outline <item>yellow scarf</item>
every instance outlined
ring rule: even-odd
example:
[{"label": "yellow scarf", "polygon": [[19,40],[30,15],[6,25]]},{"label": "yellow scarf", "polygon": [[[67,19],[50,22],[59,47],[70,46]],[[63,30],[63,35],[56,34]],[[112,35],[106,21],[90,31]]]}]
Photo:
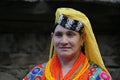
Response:
[{"label": "yellow scarf", "polygon": [[[89,20],[85,14],[81,12],[71,8],[59,8],[56,10],[55,19],[55,23],[57,23],[59,18],[59,15],[62,14],[66,15],[66,16],[82,22],[84,26],[84,32],[86,35],[85,44],[84,42],[85,50],[85,54],[88,60],[92,61],[100,66],[109,73],[105,66],[100,53],[99,48],[97,44],[97,42],[94,35],[91,25],[89,21]],[[52,57],[55,52],[54,48],[53,47],[53,39],[51,42],[50,52],[49,59]]]}]

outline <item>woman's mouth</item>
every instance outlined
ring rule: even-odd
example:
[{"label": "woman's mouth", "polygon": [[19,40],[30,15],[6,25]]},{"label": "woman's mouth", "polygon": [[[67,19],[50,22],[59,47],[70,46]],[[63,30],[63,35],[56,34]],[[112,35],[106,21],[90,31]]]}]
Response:
[{"label": "woman's mouth", "polygon": [[59,49],[66,51],[67,50],[71,49],[71,47],[59,47]]}]

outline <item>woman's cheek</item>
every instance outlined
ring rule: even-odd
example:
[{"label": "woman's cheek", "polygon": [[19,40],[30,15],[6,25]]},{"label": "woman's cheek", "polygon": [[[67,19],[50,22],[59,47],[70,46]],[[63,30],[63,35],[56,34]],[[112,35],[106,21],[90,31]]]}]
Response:
[{"label": "woman's cheek", "polygon": [[55,47],[59,46],[59,40],[57,39],[54,40],[54,45]]}]

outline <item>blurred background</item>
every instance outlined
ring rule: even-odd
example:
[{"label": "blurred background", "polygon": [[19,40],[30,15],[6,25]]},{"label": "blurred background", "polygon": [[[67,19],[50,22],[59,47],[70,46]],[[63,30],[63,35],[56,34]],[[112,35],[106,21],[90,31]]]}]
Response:
[{"label": "blurred background", "polygon": [[0,80],[22,80],[22,79],[29,71],[32,68],[36,65],[42,63],[46,62],[48,59],[49,51],[50,39],[50,30],[54,23],[55,12],[58,7],[70,7],[81,11],[87,15],[90,21],[95,35],[104,61],[113,78],[113,80],[120,80],[120,40],[120,29],[119,31],[120,23],[120,0],[0,0]]}]

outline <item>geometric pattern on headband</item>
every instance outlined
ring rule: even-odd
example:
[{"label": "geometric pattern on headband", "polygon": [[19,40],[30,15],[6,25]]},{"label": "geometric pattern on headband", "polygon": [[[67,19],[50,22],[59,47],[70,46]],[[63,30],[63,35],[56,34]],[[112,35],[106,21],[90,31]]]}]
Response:
[{"label": "geometric pattern on headband", "polygon": [[77,20],[75,20],[66,16],[62,14],[59,15],[58,24],[67,29],[79,32],[83,27],[84,27],[82,22]]}]

